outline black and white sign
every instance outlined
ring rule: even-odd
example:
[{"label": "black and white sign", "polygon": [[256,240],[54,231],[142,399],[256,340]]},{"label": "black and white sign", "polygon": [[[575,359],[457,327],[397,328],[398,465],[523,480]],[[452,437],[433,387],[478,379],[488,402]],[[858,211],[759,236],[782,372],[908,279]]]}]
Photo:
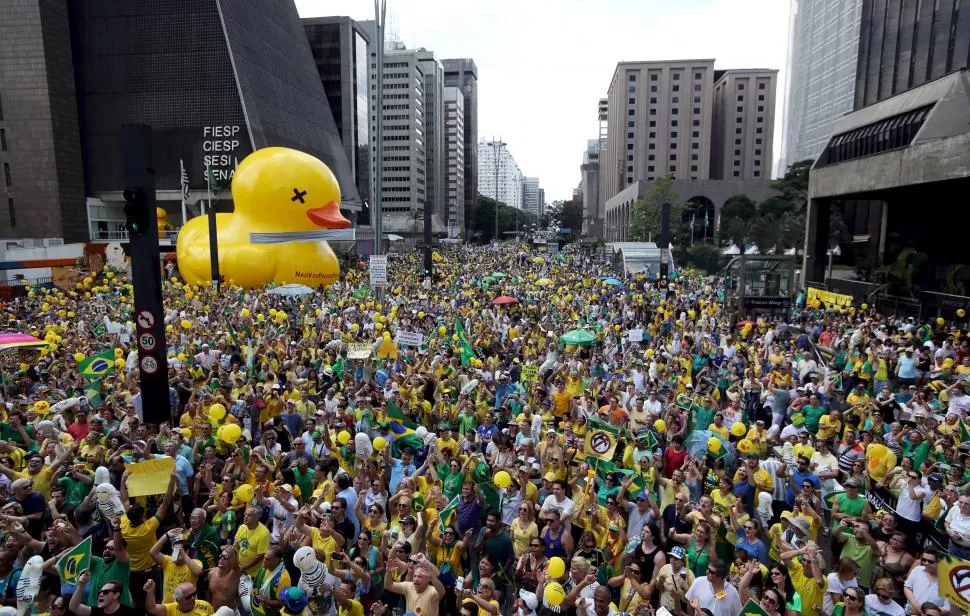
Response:
[{"label": "black and white sign", "polygon": [[149,310],[143,310],[138,313],[137,319],[137,323],[140,329],[149,329],[154,325],[155,321],[155,317]]},{"label": "black and white sign", "polygon": [[158,362],[156,358],[152,356],[145,356],[141,358],[140,365],[143,372],[147,374],[153,374],[158,371],[159,366]]},{"label": "black and white sign", "polygon": [[150,333],[143,333],[139,335],[139,346],[146,351],[151,351],[155,349],[156,343],[156,339],[154,335]]},{"label": "black and white sign", "polygon": [[388,284],[387,277],[387,255],[370,255],[370,284],[372,287],[385,286]]}]

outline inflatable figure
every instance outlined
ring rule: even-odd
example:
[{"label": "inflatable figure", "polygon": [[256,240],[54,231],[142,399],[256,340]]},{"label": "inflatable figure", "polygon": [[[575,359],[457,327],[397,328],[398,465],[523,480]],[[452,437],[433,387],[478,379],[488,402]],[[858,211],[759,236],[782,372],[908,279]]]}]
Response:
[{"label": "inflatable figure", "polygon": [[[313,287],[332,284],[339,276],[339,263],[326,240],[354,240],[351,222],[340,214],[341,195],[336,177],[325,164],[311,155],[287,148],[270,147],[255,151],[240,163],[232,181],[232,190],[235,212],[216,214],[220,272],[224,279],[246,288],[260,287],[270,282],[278,284],[297,283]],[[211,279],[208,218],[201,216],[191,219],[181,230],[176,241],[179,271],[189,284],[198,284]]]}]

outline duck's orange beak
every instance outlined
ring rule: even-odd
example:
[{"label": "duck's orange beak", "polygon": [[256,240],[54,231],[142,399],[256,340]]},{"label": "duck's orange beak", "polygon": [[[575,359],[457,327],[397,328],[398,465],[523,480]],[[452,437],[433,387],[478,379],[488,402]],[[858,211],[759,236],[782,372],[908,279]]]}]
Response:
[{"label": "duck's orange beak", "polygon": [[309,219],[316,225],[323,228],[342,229],[351,227],[352,222],[342,216],[339,210],[339,205],[337,201],[333,201],[320,208],[311,209],[306,212]]}]

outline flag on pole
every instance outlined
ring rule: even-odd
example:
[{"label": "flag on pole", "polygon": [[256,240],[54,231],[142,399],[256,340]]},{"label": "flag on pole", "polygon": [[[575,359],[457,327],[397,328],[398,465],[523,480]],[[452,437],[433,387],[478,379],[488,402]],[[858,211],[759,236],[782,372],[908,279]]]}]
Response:
[{"label": "flag on pole", "polygon": [[189,180],[186,169],[184,165],[184,161],[180,158],[180,175],[181,197],[183,205],[188,203],[190,196]]},{"label": "flag on pole", "polygon": [[216,178],[211,168],[207,166],[206,175],[207,173],[207,180],[208,190],[218,196],[221,192],[222,188],[220,184]]},{"label": "flag on pole", "polygon": [[443,508],[439,514],[439,531],[443,533],[451,518],[456,512],[460,503],[461,494],[457,495]]},{"label": "flag on pole", "polygon": [[465,366],[469,365],[471,359],[477,357],[468,339],[461,319],[456,317],[454,329],[456,335],[457,335],[460,346],[460,357],[462,365]]},{"label": "flag on pole", "polygon": [[769,616],[769,613],[763,608],[754,599],[750,599],[741,609],[741,616]]},{"label": "flag on pole", "polygon": [[76,586],[80,573],[88,569],[91,557],[92,541],[92,537],[88,537],[60,558],[56,564],[57,569],[63,584],[67,585]]},{"label": "flag on pole", "polygon": [[97,379],[89,382],[84,386],[84,394],[87,398],[89,403],[93,408],[97,408],[102,403],[101,386],[101,379]]},{"label": "flag on pole", "polygon": [[588,420],[585,442],[585,456],[592,456],[601,460],[611,460],[615,452],[617,445],[621,429],[608,423],[602,421],[591,416]]},{"label": "flag on pole", "polygon": [[962,420],[960,420],[960,442],[963,443],[970,441],[970,431]]}]

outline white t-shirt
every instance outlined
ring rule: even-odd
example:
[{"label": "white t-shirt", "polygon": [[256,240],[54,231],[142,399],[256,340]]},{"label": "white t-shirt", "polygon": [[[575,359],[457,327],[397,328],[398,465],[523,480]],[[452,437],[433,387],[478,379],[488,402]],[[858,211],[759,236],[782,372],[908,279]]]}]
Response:
[{"label": "white t-shirt", "polygon": [[909,485],[904,485],[898,498],[896,511],[898,515],[910,521],[918,522],[921,518],[923,497],[927,494],[924,486],[920,485],[915,486],[913,490],[917,497],[915,500],[910,497]]},{"label": "white t-shirt", "polygon": [[962,543],[965,545],[970,543],[970,516],[964,516],[960,510],[959,505],[955,505],[946,513],[945,522],[949,524],[952,530],[964,537]]},{"label": "white t-shirt", "polygon": [[866,595],[864,603],[866,611],[875,616],[906,616],[906,612],[899,604],[892,600],[887,604],[881,603],[877,595],[873,594]]},{"label": "white t-shirt", "polygon": [[271,535],[271,542],[275,544],[279,543],[282,533],[295,523],[295,512],[299,505],[297,500],[291,496],[287,503],[294,508],[293,512],[288,511],[279,500],[274,497],[270,497],[267,499],[270,503],[270,515],[273,520]]},{"label": "white t-shirt", "polygon": [[[938,606],[945,612],[950,611],[950,606],[948,601],[940,596],[938,582],[938,578],[932,578],[927,574],[925,566],[918,566],[913,569],[908,576],[904,585],[907,588],[913,593],[917,603],[920,606],[927,602],[932,603]],[[913,606],[908,604],[906,610],[908,614],[913,614]]]},{"label": "white t-shirt", "polygon": [[854,577],[847,581],[842,581],[837,572],[831,572],[826,576],[827,582],[827,588],[823,600],[823,612],[826,614],[831,614],[834,607],[834,603],[831,594],[842,595],[843,591],[848,588],[858,588],[857,580]]},{"label": "white t-shirt", "polygon": [[[695,598],[699,599],[699,608],[709,610],[713,616],[739,616],[742,606],[738,591],[729,584],[725,583],[724,588],[725,596],[720,599],[715,599],[713,586],[706,576],[697,577],[686,593],[686,597],[689,601]],[[904,613],[898,616],[905,616]]]},{"label": "white t-shirt", "polygon": [[572,515],[574,507],[573,501],[566,496],[562,501],[557,501],[554,495],[550,495],[545,498],[542,505],[542,509],[547,510],[552,510],[553,508],[557,508],[568,516]]}]

